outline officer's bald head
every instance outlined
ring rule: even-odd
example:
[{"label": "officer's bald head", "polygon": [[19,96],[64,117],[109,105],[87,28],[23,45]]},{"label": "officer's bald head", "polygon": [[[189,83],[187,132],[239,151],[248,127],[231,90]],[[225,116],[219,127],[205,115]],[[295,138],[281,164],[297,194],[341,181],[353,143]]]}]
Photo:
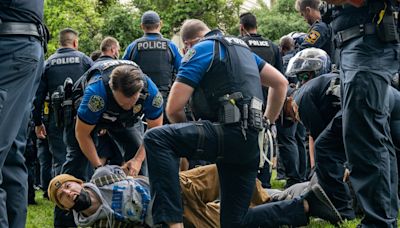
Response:
[{"label": "officer's bald head", "polygon": [[189,20],[185,20],[181,28],[180,34],[181,34],[182,39],[184,42],[190,40],[197,39],[195,38],[203,37],[206,33],[210,31],[209,27],[202,21],[197,19],[187,19]]},{"label": "officer's bald head", "polygon": [[59,40],[60,46],[65,47],[72,47],[74,44],[74,42],[77,42],[78,36],[78,32],[70,28],[65,28],[59,32]]}]

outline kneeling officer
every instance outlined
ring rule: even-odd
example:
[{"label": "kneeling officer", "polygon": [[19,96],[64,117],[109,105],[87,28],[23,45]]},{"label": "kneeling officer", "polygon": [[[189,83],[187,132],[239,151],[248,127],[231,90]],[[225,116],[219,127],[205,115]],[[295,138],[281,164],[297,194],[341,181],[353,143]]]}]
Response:
[{"label": "kneeling officer", "polygon": [[[131,175],[136,175],[140,169],[145,156],[144,148],[140,146],[142,142],[141,133],[134,125],[142,120],[139,118],[144,115],[148,128],[162,125],[163,116],[162,113],[163,101],[162,96],[155,85],[148,76],[146,76],[134,62],[125,60],[109,60],[98,63],[82,76],[80,80],[74,85],[73,94],[74,107],[77,111],[75,130],[75,136],[80,148],[93,167],[96,168],[103,166],[108,159],[113,158],[117,156],[124,160],[130,160],[123,166],[128,170]],[[97,133],[102,129],[106,129],[108,134],[118,147],[122,154],[115,155],[98,153],[94,139]],[[82,162],[67,158],[67,161],[63,168],[66,173],[79,174],[74,172],[72,167],[79,168],[74,164]]]}]

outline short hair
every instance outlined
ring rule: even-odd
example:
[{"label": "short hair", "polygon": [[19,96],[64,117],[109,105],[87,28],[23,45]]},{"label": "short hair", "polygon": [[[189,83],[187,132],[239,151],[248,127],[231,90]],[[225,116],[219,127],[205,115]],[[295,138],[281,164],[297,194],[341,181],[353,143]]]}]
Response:
[{"label": "short hair", "polygon": [[74,30],[71,28],[64,28],[66,29],[62,29],[59,33],[59,42],[61,46],[65,46],[72,45],[74,40],[77,38],[78,38],[78,32]]},{"label": "short hair", "polygon": [[160,21],[159,23],[153,24],[142,24],[143,28],[143,29],[148,30],[152,30],[157,29],[160,25]]},{"label": "short hair", "polygon": [[240,15],[240,23],[246,30],[249,29],[256,29],[257,27],[257,20],[255,16],[252,13],[248,12]]},{"label": "short hair", "polygon": [[111,36],[104,38],[102,42],[101,43],[100,48],[101,52],[103,52],[111,50],[111,47],[112,49],[113,45],[115,45],[119,46],[119,44],[118,40],[113,37],[109,37]]},{"label": "short hair", "polygon": [[96,61],[101,55],[101,51],[100,50],[96,50],[94,51],[90,54],[90,58],[94,61]]},{"label": "short hair", "polygon": [[319,0],[296,0],[295,7],[297,11],[304,11],[306,7],[309,7],[315,10],[319,10],[319,5],[320,7],[321,1]]},{"label": "short hair", "polygon": [[144,85],[144,80],[142,71],[137,67],[130,65],[123,65],[117,67],[111,72],[110,77],[110,85],[112,90],[121,92],[124,96],[129,97],[133,96],[135,93],[140,92]]},{"label": "short hair", "polygon": [[182,38],[183,41],[194,39],[198,37],[199,37],[201,32],[209,30],[208,26],[202,21],[197,19],[189,19],[185,20],[181,28],[180,34]]},{"label": "short hair", "polygon": [[295,46],[295,42],[293,38],[287,35],[286,35],[282,37],[281,36],[279,44],[282,49],[285,50],[293,50]]}]

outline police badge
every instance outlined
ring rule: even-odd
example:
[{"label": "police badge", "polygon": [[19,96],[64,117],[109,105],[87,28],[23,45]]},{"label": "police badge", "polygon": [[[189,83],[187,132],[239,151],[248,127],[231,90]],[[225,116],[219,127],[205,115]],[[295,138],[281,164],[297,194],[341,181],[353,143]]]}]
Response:
[{"label": "police badge", "polygon": [[155,97],[154,97],[152,102],[152,106],[158,108],[162,107],[163,103],[163,98],[160,92],[159,91]]},{"label": "police badge", "polygon": [[93,112],[97,112],[104,108],[105,104],[103,98],[97,95],[92,95],[89,100],[88,104],[88,108]]}]

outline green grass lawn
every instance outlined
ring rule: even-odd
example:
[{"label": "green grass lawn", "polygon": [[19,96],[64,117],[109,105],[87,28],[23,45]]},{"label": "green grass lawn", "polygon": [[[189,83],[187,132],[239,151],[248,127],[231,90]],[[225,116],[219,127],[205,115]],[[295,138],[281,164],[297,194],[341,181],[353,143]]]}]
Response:
[{"label": "green grass lawn", "polygon": [[[42,198],[43,191],[36,191],[36,199],[37,205],[30,205],[28,208],[28,213],[26,227],[29,228],[48,228],[52,227],[53,221],[53,211],[54,207],[52,203],[46,199]],[[310,224],[306,227],[317,228],[334,228],[334,226],[329,224],[329,223],[319,219],[311,219]],[[345,222],[339,227],[346,228],[355,228],[358,223],[359,223],[359,219],[351,221]],[[286,181],[281,181],[275,180],[275,174],[274,172],[272,183],[271,183],[274,188],[278,188],[282,189]]]}]

